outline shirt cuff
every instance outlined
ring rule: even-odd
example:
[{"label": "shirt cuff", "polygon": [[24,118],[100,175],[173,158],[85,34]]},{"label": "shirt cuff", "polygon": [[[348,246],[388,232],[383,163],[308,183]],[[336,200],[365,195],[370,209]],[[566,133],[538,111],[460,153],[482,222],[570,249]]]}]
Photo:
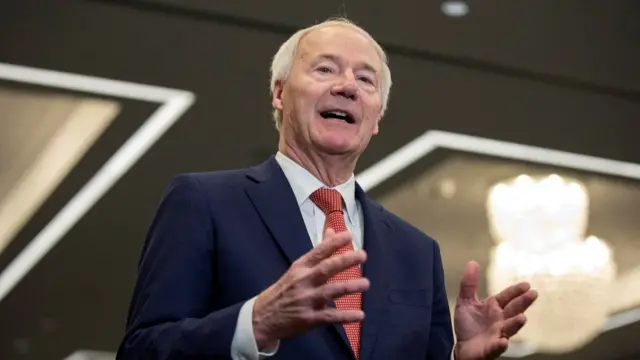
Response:
[{"label": "shirt cuff", "polygon": [[256,298],[254,297],[246,302],[241,308],[239,314],[237,323],[231,346],[231,356],[233,360],[261,360],[271,356],[275,355],[279,347],[279,341],[259,351],[256,343],[253,328],[253,309]]}]

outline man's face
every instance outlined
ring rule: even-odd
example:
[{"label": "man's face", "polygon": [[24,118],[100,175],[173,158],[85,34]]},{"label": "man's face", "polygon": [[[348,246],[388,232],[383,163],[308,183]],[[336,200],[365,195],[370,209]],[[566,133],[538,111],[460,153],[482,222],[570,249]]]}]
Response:
[{"label": "man's face", "polygon": [[372,135],[378,134],[378,123],[381,112],[381,61],[370,39],[348,26],[329,26],[313,31],[305,36],[299,44],[295,60],[288,78],[284,83],[277,84],[274,92],[273,106],[283,112],[283,122],[281,131],[287,140],[296,142],[296,146],[331,155],[346,154],[360,154],[367,146]]}]

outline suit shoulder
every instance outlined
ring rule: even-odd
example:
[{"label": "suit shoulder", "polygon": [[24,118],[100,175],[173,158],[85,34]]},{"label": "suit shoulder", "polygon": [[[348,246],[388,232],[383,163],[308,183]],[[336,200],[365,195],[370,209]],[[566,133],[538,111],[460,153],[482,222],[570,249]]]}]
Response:
[{"label": "suit shoulder", "polygon": [[205,191],[223,188],[227,188],[237,186],[245,177],[247,169],[233,169],[231,170],[210,171],[204,172],[198,172],[182,173],[175,175],[171,181],[171,186],[188,186],[188,185],[201,187]]},{"label": "suit shoulder", "polygon": [[161,197],[161,202],[172,202],[180,199],[189,201],[195,204],[205,204],[213,201],[217,202],[237,199],[239,194],[244,191],[245,177],[246,170],[240,169],[231,170],[181,173],[174,175],[165,187]]}]

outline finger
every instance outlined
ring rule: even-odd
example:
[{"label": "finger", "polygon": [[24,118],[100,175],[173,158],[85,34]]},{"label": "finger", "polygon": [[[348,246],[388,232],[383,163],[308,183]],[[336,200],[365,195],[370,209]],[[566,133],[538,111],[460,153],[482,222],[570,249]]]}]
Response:
[{"label": "finger", "polygon": [[329,228],[325,233],[322,241],[314,249],[310,251],[301,258],[302,263],[308,266],[314,266],[321,262],[335,253],[335,251],[348,244],[353,240],[349,232],[344,232],[337,234],[331,229]]},{"label": "finger", "polygon": [[534,290],[530,290],[510,301],[504,308],[504,317],[508,319],[520,314],[524,313],[533,303],[537,299],[538,293]]},{"label": "finger", "polygon": [[339,310],[335,308],[328,307],[320,311],[316,311],[313,316],[315,323],[329,324],[359,322],[363,321],[365,316],[364,311],[360,310]]},{"label": "finger", "polygon": [[479,281],[479,276],[480,268],[478,264],[474,261],[469,261],[464,270],[460,285],[460,290],[458,300],[467,301],[472,301],[477,300],[477,292]]},{"label": "finger", "polygon": [[509,338],[517,334],[526,323],[526,318],[524,314],[520,314],[505,321],[503,327],[502,331],[502,335]]},{"label": "finger", "polygon": [[349,268],[355,266],[362,264],[366,261],[367,255],[363,249],[358,251],[351,251],[335,256],[330,257],[325,259],[319,264],[314,267],[312,277],[316,284],[322,284],[329,280],[332,276]]},{"label": "finger", "polygon": [[322,307],[326,306],[331,301],[335,299],[348,294],[365,292],[369,289],[370,283],[368,279],[364,278],[355,279],[343,282],[328,283],[321,286],[316,289],[314,295],[316,302]]},{"label": "finger", "polygon": [[510,302],[517,297],[527,292],[530,288],[530,284],[526,282],[522,282],[511,286],[503,290],[495,296],[496,299],[501,307],[502,309]]},{"label": "finger", "polygon": [[507,349],[508,347],[508,339],[504,338],[500,338],[498,339],[492,340],[488,345],[489,348],[487,352],[490,356],[487,358],[494,359],[495,359],[502,355]]},{"label": "finger", "polygon": [[327,227],[329,228],[326,228],[323,235],[323,239],[325,239],[327,237],[335,235],[335,231],[331,227]]},{"label": "finger", "polygon": [[489,320],[496,324],[504,319],[502,311],[498,304],[496,299],[493,297],[491,297],[487,299],[488,307],[488,316]]}]

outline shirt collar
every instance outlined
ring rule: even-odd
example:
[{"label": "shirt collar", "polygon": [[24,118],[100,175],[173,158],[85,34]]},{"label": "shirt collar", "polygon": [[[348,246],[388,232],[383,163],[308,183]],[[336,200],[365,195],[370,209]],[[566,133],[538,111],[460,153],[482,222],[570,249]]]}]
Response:
[{"label": "shirt collar", "polygon": [[[283,171],[293,191],[299,206],[310,197],[311,194],[319,188],[326,187],[323,183],[304,168],[289,158],[281,152],[277,152],[275,158]],[[347,214],[352,221],[356,215],[355,188],[355,178],[353,173],[350,178],[344,183],[332,188],[341,194]]]}]

